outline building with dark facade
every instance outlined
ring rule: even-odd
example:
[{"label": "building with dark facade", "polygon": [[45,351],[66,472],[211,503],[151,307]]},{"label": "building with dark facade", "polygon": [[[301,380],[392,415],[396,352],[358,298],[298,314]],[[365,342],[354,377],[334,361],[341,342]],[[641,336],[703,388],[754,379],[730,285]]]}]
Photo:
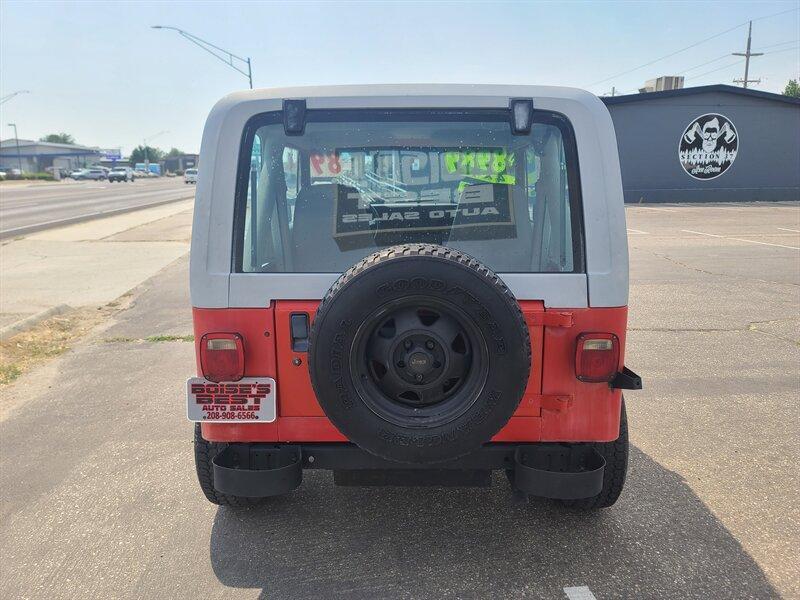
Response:
[{"label": "building with dark facade", "polygon": [[800,200],[800,99],[759,91],[724,85],[713,85],[667,91],[602,98],[610,111],[615,127],[620,156],[625,202],[786,201]]},{"label": "building with dark facade", "polygon": [[197,168],[199,161],[199,154],[181,154],[183,155],[165,157],[162,162],[164,171],[167,172],[180,172],[184,171],[188,168]]}]

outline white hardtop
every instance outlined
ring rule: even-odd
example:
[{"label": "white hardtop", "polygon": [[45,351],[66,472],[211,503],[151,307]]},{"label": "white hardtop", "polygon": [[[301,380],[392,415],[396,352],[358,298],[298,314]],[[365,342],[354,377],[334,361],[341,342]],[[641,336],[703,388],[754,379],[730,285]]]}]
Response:
[{"label": "white hardtop", "polygon": [[626,306],[628,299],[628,251],[622,188],[616,138],[610,114],[604,104],[593,94],[574,88],[516,85],[424,84],[387,85],[322,86],[263,89],[232,93],[220,100],[213,108],[206,122],[201,145],[200,162],[206,166],[198,175],[193,226],[190,274],[192,306],[202,308],[263,307],[278,299],[309,300],[321,299],[338,275],[330,273],[232,273],[234,213],[237,167],[245,124],[256,114],[282,110],[282,100],[305,99],[308,110],[321,109],[479,108],[508,109],[511,98],[532,98],[535,109],[560,113],[570,121],[575,134],[581,183],[586,263],[586,273],[499,273],[518,300],[543,300],[547,307],[570,308]]}]

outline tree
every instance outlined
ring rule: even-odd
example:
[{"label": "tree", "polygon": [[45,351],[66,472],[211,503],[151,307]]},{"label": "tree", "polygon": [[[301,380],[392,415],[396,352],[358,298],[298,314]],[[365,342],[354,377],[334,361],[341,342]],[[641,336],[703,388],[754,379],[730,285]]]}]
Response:
[{"label": "tree", "polygon": [[[130,162],[134,164],[146,162],[145,157],[145,146],[139,145],[131,151],[130,158]],[[148,162],[157,162],[164,158],[164,152],[158,148],[148,146],[146,148],[146,157]]]},{"label": "tree", "polygon": [[75,141],[72,135],[63,132],[61,133],[53,134],[49,134],[43,137],[41,137],[39,141],[52,143],[71,144],[75,144]]},{"label": "tree", "polygon": [[800,86],[797,80],[791,79],[787,84],[783,93],[784,95],[796,98],[800,98]]},{"label": "tree", "polygon": [[178,149],[174,147],[173,146],[165,156],[167,158],[179,157],[185,154],[183,151]]}]

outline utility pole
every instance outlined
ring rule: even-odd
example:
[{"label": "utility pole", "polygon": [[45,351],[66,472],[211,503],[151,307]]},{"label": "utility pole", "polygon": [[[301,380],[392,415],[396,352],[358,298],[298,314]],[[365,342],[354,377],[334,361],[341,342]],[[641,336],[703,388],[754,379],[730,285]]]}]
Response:
[{"label": "utility pole", "polygon": [[761,53],[755,53],[751,52],[751,44],[752,22],[751,20],[749,23],[746,52],[742,53],[731,53],[735,56],[745,56],[745,62],[744,79],[735,79],[733,83],[742,83],[744,89],[748,88],[748,83],[760,83],[760,78],[751,80],[749,78],[749,65],[751,57],[764,55]]},{"label": "utility pole", "polygon": [[167,130],[163,130],[159,132],[148,137],[143,139],[144,158],[145,166],[146,171],[149,172],[149,163],[148,146],[148,142],[159,136],[168,132]]},{"label": "utility pole", "polygon": [[15,123],[9,123],[8,126],[13,127],[18,161],[18,165],[21,175],[23,170],[22,168],[21,155],[17,130],[17,127]]}]

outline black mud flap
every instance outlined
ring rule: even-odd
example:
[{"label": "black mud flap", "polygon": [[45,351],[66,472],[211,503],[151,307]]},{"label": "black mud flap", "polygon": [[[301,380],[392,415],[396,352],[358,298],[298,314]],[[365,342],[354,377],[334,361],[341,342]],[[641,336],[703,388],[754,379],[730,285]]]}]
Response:
[{"label": "black mud flap", "polygon": [[335,484],[341,486],[401,486],[482,487],[491,485],[491,471],[504,470],[508,474],[515,492],[525,497],[534,496],[558,499],[578,499],[596,496],[602,490],[605,459],[589,444],[550,443],[532,444],[489,444],[473,453],[446,463],[422,464],[415,467],[377,457],[352,444],[296,444],[232,443],[213,458],[214,487],[221,493],[245,497],[263,497],[280,495],[292,491],[302,483],[302,469],[320,469],[333,471]]},{"label": "black mud flap", "polygon": [[300,446],[279,446],[269,447],[240,444],[231,444],[213,458],[213,474],[214,488],[221,493],[237,496],[258,498],[284,494],[297,488],[302,481],[302,463]]},{"label": "black mud flap", "polygon": [[518,446],[514,456],[513,486],[516,490],[532,496],[569,500],[588,498],[598,495],[602,491],[605,460],[592,446],[561,444],[541,444],[543,445]]},{"label": "black mud flap", "polygon": [[491,470],[478,469],[361,469],[357,470],[334,470],[334,483],[338,486],[358,486],[373,487],[386,486],[409,487],[489,487],[491,483]]},{"label": "black mud flap", "polygon": [[617,373],[613,380],[610,383],[610,387],[615,389],[638,390],[642,390],[642,380],[640,376],[627,367],[623,367],[623,371]]}]

